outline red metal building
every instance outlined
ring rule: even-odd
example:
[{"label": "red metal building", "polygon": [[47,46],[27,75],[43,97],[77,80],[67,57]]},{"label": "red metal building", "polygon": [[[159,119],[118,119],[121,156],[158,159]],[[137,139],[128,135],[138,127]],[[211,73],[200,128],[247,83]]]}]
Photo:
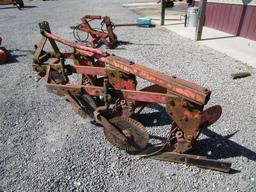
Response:
[{"label": "red metal building", "polygon": [[[205,26],[212,28],[229,33],[247,38],[252,40],[256,40],[256,0],[208,0],[207,3],[205,15]],[[194,5],[199,6],[199,0],[196,0]]]}]

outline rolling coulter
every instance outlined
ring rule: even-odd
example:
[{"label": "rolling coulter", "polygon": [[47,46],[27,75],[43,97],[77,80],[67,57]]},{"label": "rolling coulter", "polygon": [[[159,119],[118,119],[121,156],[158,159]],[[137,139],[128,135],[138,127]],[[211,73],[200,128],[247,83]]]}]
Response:
[{"label": "rolling coulter", "polygon": [[[51,33],[49,25],[46,21],[39,24],[41,30],[42,38],[39,44],[35,46],[33,69],[41,76],[45,78],[45,85],[48,91],[64,97],[70,102],[73,110],[81,116],[87,118],[88,116],[94,119],[97,123],[102,125],[105,137],[110,143],[119,148],[126,150],[142,157],[187,164],[216,170],[226,172],[230,171],[231,163],[207,159],[207,157],[190,154],[192,147],[195,143],[202,129],[212,124],[218,120],[222,111],[219,105],[214,106],[204,110],[204,106],[206,105],[210,98],[211,91],[194,83],[192,83],[174,76],[170,76],[160,72],[118,56],[63,39]],[[146,128],[139,121],[134,118],[144,107],[151,104],[161,104],[165,106],[166,112],[173,121],[165,143],[157,146],[149,147],[149,135]],[[135,77],[139,77],[150,82],[152,85],[139,90],[136,89],[138,83]],[[73,51],[69,52],[61,52],[56,42],[71,47]],[[75,74],[79,74],[80,79],[79,83],[71,82],[70,77]],[[43,48],[48,40],[54,51],[47,51]],[[73,60],[72,64],[67,64],[68,60]]]}]

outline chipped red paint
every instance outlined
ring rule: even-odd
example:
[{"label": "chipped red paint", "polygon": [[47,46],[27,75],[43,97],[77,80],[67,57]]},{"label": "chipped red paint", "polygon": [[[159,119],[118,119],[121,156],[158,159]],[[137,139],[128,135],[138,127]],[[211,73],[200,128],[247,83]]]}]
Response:
[{"label": "chipped red paint", "polygon": [[98,75],[105,76],[106,74],[106,69],[102,67],[98,67],[86,66],[82,66],[76,65],[75,67],[74,65],[75,72],[81,74],[94,75]]},{"label": "chipped red paint", "polygon": [[167,98],[170,96],[167,94],[151,92],[138,91],[128,90],[122,90],[124,96],[127,100],[138,101],[150,103],[157,103],[166,104],[167,100]]},{"label": "chipped red paint", "polygon": [[132,80],[121,80],[114,84],[115,89],[121,89],[134,90],[135,89],[134,85],[134,81]]},{"label": "chipped red paint", "polygon": [[203,87],[201,86],[176,77],[177,76],[170,76],[158,71],[154,70],[142,65],[134,63],[126,59],[116,56],[109,56],[109,54],[98,49],[87,47],[61,38],[53,34],[44,31],[44,36],[51,39],[74,48],[76,48],[81,52],[85,53],[90,52],[90,55],[93,54],[101,61],[109,64],[114,67],[115,67],[124,72],[134,74],[134,75],[145,79],[151,82],[167,88],[170,93],[174,93],[180,96],[193,101],[199,104],[206,104],[210,97],[211,92]]},{"label": "chipped red paint", "polygon": [[91,54],[94,53],[99,55],[106,56],[106,53],[98,49],[87,47],[81,44],[76,43],[69,41],[63,39],[57,36],[52,34],[45,31],[44,32],[44,36],[48,38],[56,41],[69,46],[85,52],[85,53],[87,52],[91,52]]},{"label": "chipped red paint", "polygon": [[200,104],[204,104],[205,102],[206,104],[209,99],[210,95],[211,92],[206,89],[203,87],[187,81],[176,77],[173,77],[139,64],[134,64],[134,63],[130,65],[124,62],[123,58],[121,58],[114,56],[104,57],[104,61],[109,64],[124,72],[127,72],[135,75],[151,82],[162,86],[167,88],[169,91],[179,95],[188,99],[191,99],[196,102]]}]

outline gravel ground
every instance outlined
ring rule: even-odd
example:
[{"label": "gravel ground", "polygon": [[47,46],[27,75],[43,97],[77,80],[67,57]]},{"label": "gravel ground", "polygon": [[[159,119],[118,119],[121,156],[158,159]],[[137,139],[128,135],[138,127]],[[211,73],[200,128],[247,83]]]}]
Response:
[{"label": "gravel ground", "polygon": [[[139,159],[111,146],[105,139],[101,128],[91,124],[72,112],[71,107],[60,97],[47,93],[42,81],[36,82],[31,66],[33,45],[39,41],[40,37],[37,22],[44,20],[49,21],[53,32],[65,38],[74,40],[69,26],[79,23],[79,18],[86,14],[109,15],[115,23],[132,22],[138,16],[121,6],[122,3],[135,2],[135,0],[101,0],[87,1],[77,0],[47,1],[25,1],[27,8],[21,11],[12,8],[0,7],[0,35],[3,39],[3,44],[13,55],[11,62],[0,66],[0,191],[256,191],[256,150],[256,126],[256,107],[255,70],[223,54],[186,39],[159,27],[148,29],[131,27],[115,29],[119,39],[131,43],[119,47],[111,52],[167,73],[178,76],[207,87],[213,91],[211,99],[208,106],[219,104],[223,106],[223,114],[220,120],[203,133],[194,150],[203,154],[208,154],[210,158],[231,161],[233,170],[232,175],[178,164],[173,164],[147,159]],[[156,111],[160,107],[146,109],[149,115],[142,114],[141,119],[151,134],[165,137],[169,121],[164,113]],[[229,74],[249,69],[253,76],[238,80],[230,80]]]}]

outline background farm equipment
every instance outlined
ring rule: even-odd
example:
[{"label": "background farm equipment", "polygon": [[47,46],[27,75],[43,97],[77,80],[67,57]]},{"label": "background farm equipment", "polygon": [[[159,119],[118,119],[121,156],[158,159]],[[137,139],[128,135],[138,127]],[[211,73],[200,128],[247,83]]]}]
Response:
[{"label": "background farm equipment", "polygon": [[[82,18],[81,19],[82,23],[75,26],[72,26],[71,29],[73,29],[73,34],[76,40],[80,42],[85,43],[91,47],[98,47],[102,45],[100,44],[105,44],[108,48],[112,49],[115,48],[117,41],[117,37],[115,33],[113,32],[116,27],[132,26],[149,27],[155,26],[151,24],[151,19],[147,18],[142,18],[144,17],[137,18],[136,23],[116,24],[113,23],[108,16],[103,16],[87,15]],[[94,28],[90,23],[90,22],[96,20],[100,21],[100,28]],[[79,34],[79,30],[85,33],[85,37],[81,38]],[[90,42],[89,37],[93,38]]]},{"label": "background farm equipment", "polygon": [[[179,78],[175,76],[170,76],[160,72],[109,53],[65,40],[51,33],[50,28],[47,22],[43,22],[39,24],[42,34],[42,38],[39,44],[35,47],[33,69],[41,76],[45,77],[47,90],[61,96],[65,96],[72,106],[73,110],[83,117],[90,117],[103,126],[104,135],[108,141],[117,147],[136,154],[142,157],[145,157],[173,162],[183,163],[226,172],[230,171],[231,163],[206,159],[208,157],[189,154],[199,135],[202,129],[212,124],[218,120],[221,115],[221,107],[217,105],[204,110],[204,105],[206,105],[210,98],[211,91],[198,85]],[[150,104],[161,104],[165,105],[167,113],[173,121],[165,143],[159,146],[148,147],[149,135],[145,127],[136,118],[136,114],[143,110],[143,108]],[[140,90],[136,89],[138,82],[135,77],[139,77],[153,84]],[[55,41],[73,48],[74,52],[61,52]],[[73,74],[79,74],[80,78],[80,83],[75,83],[69,79]],[[43,49],[48,39],[54,51],[47,51]],[[67,60],[73,60],[73,64],[67,64]]]},{"label": "background farm equipment", "polygon": [[[114,26],[109,17],[107,16],[104,17],[98,16],[87,15],[82,18],[81,19],[82,23],[74,27],[70,28],[73,29],[73,34],[76,40],[80,42],[87,43],[92,47],[94,47],[98,46],[103,43],[109,48],[113,48],[117,40],[117,36],[113,33]],[[100,29],[94,29],[90,24],[91,20],[92,22],[94,20],[99,20],[101,21],[101,25]],[[86,36],[83,40],[79,35],[78,30],[82,31],[86,33]],[[94,39],[90,42],[88,42],[89,35]]]},{"label": "background farm equipment", "polygon": [[5,50],[2,46],[1,48],[2,39],[0,36],[0,64],[5,63],[7,59],[7,55]]},{"label": "background farm equipment", "polygon": [[0,0],[0,5],[4,5],[13,4],[15,7],[16,5],[18,9],[20,9],[24,7],[24,3],[23,0]]}]

